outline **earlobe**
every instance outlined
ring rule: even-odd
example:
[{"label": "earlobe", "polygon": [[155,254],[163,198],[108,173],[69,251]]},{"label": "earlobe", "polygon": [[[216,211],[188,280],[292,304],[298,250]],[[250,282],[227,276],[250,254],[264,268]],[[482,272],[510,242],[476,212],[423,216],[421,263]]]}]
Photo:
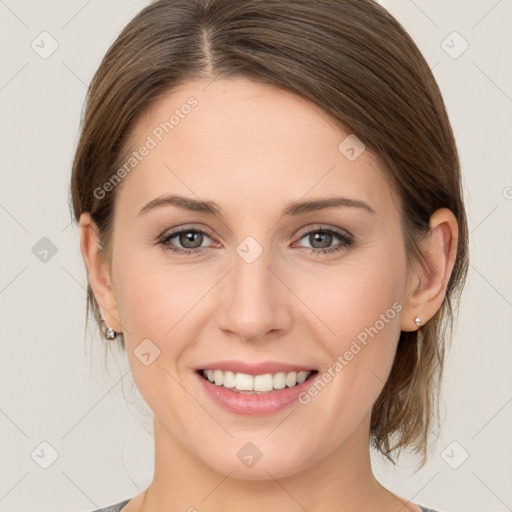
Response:
[{"label": "earlobe", "polygon": [[98,229],[88,212],[81,214],[79,222],[80,234],[80,246],[83,258],[86,265],[87,273],[94,295],[100,307],[103,318],[108,326],[118,333],[123,331],[119,318],[117,303],[109,272],[108,265],[102,255],[102,245],[98,235]]},{"label": "earlobe", "polygon": [[[433,317],[441,306],[445,297],[448,283],[455,263],[458,243],[458,224],[452,211],[446,208],[436,210],[430,218],[430,232],[419,244],[426,261],[419,262],[414,268],[414,278],[405,298],[401,326],[401,331],[415,331]],[[415,320],[419,317],[420,321]]]}]

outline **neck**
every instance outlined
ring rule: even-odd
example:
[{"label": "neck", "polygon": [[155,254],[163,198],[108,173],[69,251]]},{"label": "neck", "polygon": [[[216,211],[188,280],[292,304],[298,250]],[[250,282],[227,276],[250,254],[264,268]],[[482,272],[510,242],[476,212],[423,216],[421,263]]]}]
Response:
[{"label": "neck", "polygon": [[296,511],[301,508],[310,512],[354,512],[362,510],[397,511],[420,511],[418,507],[386,490],[375,478],[371,469],[369,446],[369,414],[349,438],[328,457],[302,471],[281,478],[270,470],[266,471],[268,478],[255,480],[240,479],[220,474],[186,450],[155,417],[154,422],[155,448],[155,468],[153,481],[145,492],[138,512],[148,512],[156,510],[182,510],[190,512],[258,512],[265,510]]}]

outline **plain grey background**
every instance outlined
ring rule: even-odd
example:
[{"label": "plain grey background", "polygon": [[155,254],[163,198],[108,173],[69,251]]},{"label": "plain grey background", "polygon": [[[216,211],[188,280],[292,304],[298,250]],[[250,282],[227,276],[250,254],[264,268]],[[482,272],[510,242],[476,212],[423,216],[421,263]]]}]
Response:
[{"label": "plain grey background", "polygon": [[[85,512],[135,496],[152,481],[153,451],[150,414],[134,387],[125,354],[109,354],[108,375],[102,364],[104,347],[92,322],[85,341],[85,269],[79,248],[78,228],[71,222],[68,200],[70,170],[86,88],[107,49],[123,27],[148,1],[134,0],[0,0],[0,139],[1,143],[0,220],[3,247],[0,256],[0,302],[2,349],[0,360],[0,511],[21,512]],[[512,389],[510,320],[512,316],[512,154],[512,77],[511,44],[512,0],[382,0],[382,4],[393,13],[413,37],[432,68],[444,96],[460,152],[470,233],[471,264],[451,351],[448,356],[442,395],[442,431],[426,466],[414,475],[412,460],[404,456],[396,468],[374,456],[375,473],[385,486],[413,501],[446,512],[501,512],[512,510]]]}]

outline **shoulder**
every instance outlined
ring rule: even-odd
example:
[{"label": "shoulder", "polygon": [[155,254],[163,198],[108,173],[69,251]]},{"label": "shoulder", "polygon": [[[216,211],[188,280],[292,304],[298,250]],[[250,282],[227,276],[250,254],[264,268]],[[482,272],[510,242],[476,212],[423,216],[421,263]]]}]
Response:
[{"label": "shoulder", "polygon": [[127,504],[130,500],[131,499],[126,499],[116,504],[108,506],[109,507],[98,509],[91,512],[119,512],[123,506]]}]

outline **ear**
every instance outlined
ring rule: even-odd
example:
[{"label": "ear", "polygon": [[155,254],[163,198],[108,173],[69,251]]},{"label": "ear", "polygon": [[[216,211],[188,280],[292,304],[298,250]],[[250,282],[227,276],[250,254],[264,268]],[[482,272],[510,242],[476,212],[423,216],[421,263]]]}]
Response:
[{"label": "ear", "polygon": [[414,331],[419,329],[414,320],[418,315],[422,318],[420,327],[433,317],[440,307],[445,297],[447,285],[452,272],[456,257],[458,241],[458,227],[456,219],[452,211],[446,208],[436,210],[430,218],[430,232],[420,243],[421,250],[424,255],[427,265],[422,260],[410,270],[406,295],[402,314],[401,331]]},{"label": "ear", "polygon": [[98,229],[88,212],[81,214],[79,222],[80,234],[80,247],[87,269],[88,277],[95,297],[100,307],[103,318],[108,326],[118,333],[123,331],[119,318],[117,303],[106,259],[103,256],[102,246],[98,234]]}]

